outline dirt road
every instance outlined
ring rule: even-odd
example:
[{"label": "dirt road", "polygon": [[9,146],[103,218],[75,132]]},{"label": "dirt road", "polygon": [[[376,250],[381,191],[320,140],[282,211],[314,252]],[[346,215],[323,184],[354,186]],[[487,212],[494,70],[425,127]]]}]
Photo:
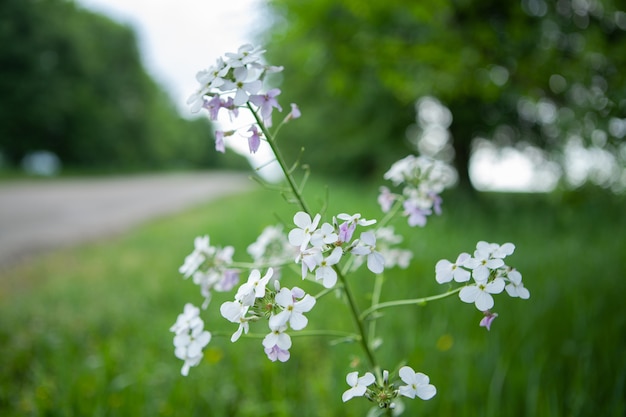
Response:
[{"label": "dirt road", "polygon": [[15,263],[31,255],[57,247],[70,245],[121,232],[146,220],[185,209],[193,205],[230,194],[240,192],[253,185],[245,174],[212,172],[208,173],[165,174],[97,179],[74,179],[35,181],[16,181],[0,183],[0,266],[4,267]]}]

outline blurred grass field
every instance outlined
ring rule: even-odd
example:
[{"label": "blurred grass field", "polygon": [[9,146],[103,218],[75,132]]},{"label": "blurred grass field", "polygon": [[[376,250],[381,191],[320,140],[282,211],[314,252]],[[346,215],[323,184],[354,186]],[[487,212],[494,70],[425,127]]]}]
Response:
[{"label": "blurred grass field", "polygon": [[[366,371],[359,345],[329,345],[330,339],[295,338],[290,361],[284,364],[267,361],[259,339],[245,338],[233,345],[227,338],[214,338],[205,351],[205,360],[185,378],[180,375],[181,362],[173,356],[172,335],[168,330],[186,302],[203,303],[197,287],[177,274],[178,267],[192,248],[195,235],[210,234],[212,244],[236,246],[236,259],[248,260],[245,250],[266,225],[277,223],[277,216],[288,223],[296,209],[279,200],[270,190],[260,190],[207,204],[145,225],[118,237],[52,253],[0,273],[0,416],[364,416],[371,404],[360,398],[343,405],[340,394],[346,389],[345,376],[354,364],[360,372]],[[545,195],[486,194],[473,201],[452,191],[444,195],[444,215],[432,218],[424,229],[400,229],[402,222],[394,223],[416,255],[409,271],[387,271],[383,300],[431,295],[446,290],[434,281],[434,265],[440,258],[454,259],[462,251],[473,251],[478,240],[515,243],[517,250],[506,262],[520,270],[532,297],[527,301],[496,295],[496,311],[500,314],[489,333],[477,325],[482,315],[471,305],[461,303],[456,296],[420,307],[410,306],[387,310],[377,326],[385,341],[378,354],[382,365],[392,370],[402,360],[429,375],[439,392],[431,401],[406,401],[407,415],[468,416],[624,416],[626,412],[626,221],[624,201],[598,192]],[[332,184],[328,213],[360,212],[367,218],[381,217],[375,201],[377,188],[348,184]],[[324,297],[309,315],[309,328],[353,329],[346,307],[332,297]],[[235,326],[220,317],[217,306],[233,294],[219,294],[203,316],[207,329],[233,332]],[[367,297],[374,279],[364,272],[349,278],[361,297]],[[315,210],[322,206],[324,188],[313,184],[310,195]],[[303,285],[298,277],[291,277],[289,285]]]}]

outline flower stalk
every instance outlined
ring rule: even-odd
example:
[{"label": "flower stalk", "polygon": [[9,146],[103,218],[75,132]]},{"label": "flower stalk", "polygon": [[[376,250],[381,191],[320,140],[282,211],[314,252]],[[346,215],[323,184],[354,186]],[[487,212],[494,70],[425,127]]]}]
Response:
[{"label": "flower stalk", "polygon": [[[441,215],[441,193],[450,183],[452,168],[443,162],[412,155],[394,163],[384,177],[394,188],[380,187],[379,204],[384,215],[381,221],[363,218],[360,213],[338,213],[326,222],[307,203],[302,191],[310,172],[306,168],[300,186],[294,176],[300,157],[290,166],[278,146],[277,134],[284,124],[300,117],[299,107],[292,103],[291,111],[272,132],[272,114],[274,110],[283,111],[277,99],[281,91],[275,87],[264,92],[264,75],[283,69],[262,64],[263,50],[245,44],[235,53],[228,53],[213,66],[196,74],[201,87],[188,100],[192,112],[206,110],[211,120],[216,121],[220,112],[227,111],[231,119],[238,117],[240,111],[250,112],[255,122],[231,130],[215,132],[215,147],[218,152],[225,152],[227,141],[235,140],[237,132],[247,139],[249,150],[254,155],[264,141],[269,146],[287,182],[287,187],[267,186],[290,196],[299,209],[293,216],[294,226],[287,232],[284,225],[267,226],[255,242],[247,247],[251,262],[233,260],[235,248],[212,245],[208,235],[196,237],[193,250],[178,271],[199,286],[204,300],[202,309],[208,308],[214,292],[234,292],[233,298],[221,304],[219,310],[221,317],[237,326],[229,341],[234,343],[241,338],[260,339],[267,358],[274,362],[287,362],[291,356],[292,338],[311,337],[333,337],[332,343],[359,342],[369,370],[360,375],[358,371],[350,371],[345,378],[349,388],[341,395],[344,402],[356,397],[365,397],[379,409],[376,415],[397,415],[402,411],[397,402],[397,397],[431,399],[437,392],[427,375],[403,365],[402,357],[396,360],[397,374],[392,376],[381,365],[375,354],[377,323],[383,316],[380,311],[396,307],[421,305],[457,294],[461,302],[474,304],[481,314],[480,326],[489,330],[498,314],[493,311],[494,295],[505,291],[512,297],[527,299],[531,295],[524,286],[519,272],[505,264],[504,259],[516,249],[512,243],[498,244],[479,241],[473,254],[461,253],[454,262],[443,259],[435,264],[435,280],[441,284],[454,282],[460,284],[443,293],[426,297],[382,301],[386,269],[409,267],[413,252],[396,247],[403,241],[391,224],[400,217],[411,227],[424,227],[432,214]],[[229,334],[205,331],[200,309],[189,302],[170,329],[174,334],[175,356],[184,361],[181,372],[184,376],[202,361],[203,350],[214,337]],[[309,325],[308,313],[330,292],[340,292],[354,323],[355,331],[304,329]],[[374,275],[369,306],[362,312],[348,276],[364,265]],[[323,287],[314,297],[298,286],[287,287],[287,273],[299,274],[307,286],[317,284]],[[267,325],[265,334],[249,331],[263,324]],[[245,273],[249,276],[240,284]]]}]

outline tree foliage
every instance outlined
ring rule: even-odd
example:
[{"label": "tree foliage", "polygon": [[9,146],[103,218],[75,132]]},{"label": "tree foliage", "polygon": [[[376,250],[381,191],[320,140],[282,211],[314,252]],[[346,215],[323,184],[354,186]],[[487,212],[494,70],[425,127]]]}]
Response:
[{"label": "tree foliage", "polygon": [[625,128],[626,86],[622,73],[626,56],[621,50],[626,40],[626,14],[611,0],[560,0],[556,2],[525,0],[518,2],[455,0],[435,0],[428,2],[333,0],[271,0],[269,8],[275,21],[266,34],[270,57],[287,67],[282,85],[285,95],[299,103],[309,119],[294,136],[293,153],[305,143],[315,143],[310,162],[328,172],[363,175],[385,169],[390,161],[414,145],[406,136],[406,127],[415,123],[414,101],[423,96],[435,96],[451,110],[453,119],[450,129],[461,181],[469,185],[467,170],[473,138],[480,137],[494,139],[501,145],[529,142],[550,150],[563,148],[573,136],[619,155]]},{"label": "tree foliage", "polygon": [[47,150],[56,153],[64,165],[79,168],[116,169],[210,165],[216,162],[206,121],[187,121],[179,116],[169,98],[145,71],[141,61],[134,32],[130,28],[114,22],[105,17],[80,9],[72,1],[56,0],[4,0],[0,6],[0,151],[8,162],[15,165],[30,151]]}]

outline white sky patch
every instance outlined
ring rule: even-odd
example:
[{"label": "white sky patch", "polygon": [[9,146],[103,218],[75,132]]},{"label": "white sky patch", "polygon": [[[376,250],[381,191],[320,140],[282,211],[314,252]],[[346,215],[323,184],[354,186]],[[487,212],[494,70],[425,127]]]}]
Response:
[{"label": "white sky patch", "polygon": [[560,170],[557,163],[546,160],[539,149],[531,147],[520,150],[511,147],[497,148],[489,142],[483,140],[474,152],[470,161],[470,174],[472,182],[477,189],[487,191],[532,192],[549,192],[555,188],[560,178]]},{"label": "white sky patch", "polygon": [[261,0],[233,0],[229,1],[203,0],[77,0],[78,4],[85,8],[108,16],[114,20],[133,27],[138,37],[140,50],[146,69],[168,92],[183,116],[189,117],[190,113],[186,105],[186,99],[197,89],[196,72],[214,64],[216,59],[226,52],[235,52],[240,45],[247,43],[254,43],[254,35],[264,26]]}]

